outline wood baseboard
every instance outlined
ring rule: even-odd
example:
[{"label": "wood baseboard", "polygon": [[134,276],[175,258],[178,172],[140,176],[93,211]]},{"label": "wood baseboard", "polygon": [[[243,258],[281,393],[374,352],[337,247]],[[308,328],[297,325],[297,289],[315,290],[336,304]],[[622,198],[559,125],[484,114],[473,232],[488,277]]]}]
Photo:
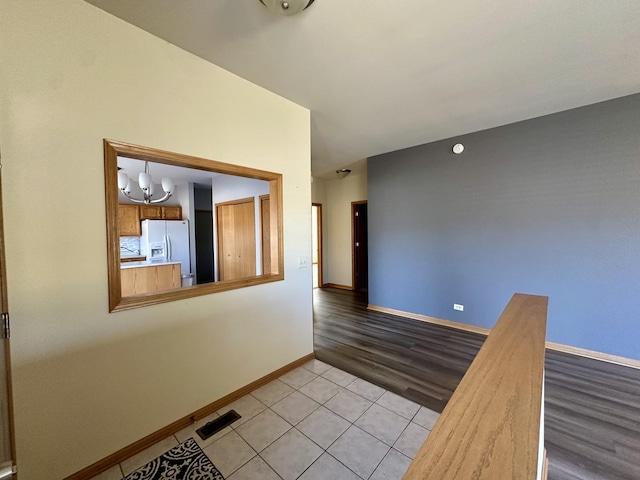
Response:
[{"label": "wood baseboard", "polygon": [[547,349],[569,354],[602,361],[632,368],[640,369],[640,360],[600,352],[547,341],[546,346]]},{"label": "wood baseboard", "polygon": [[487,336],[491,330],[486,328],[474,326],[452,321],[440,319],[424,315],[373,305],[368,305],[367,309],[402,317],[409,318],[443,326],[445,326],[457,329],[480,334]]},{"label": "wood baseboard", "polygon": [[[640,360],[600,352],[548,341],[546,343],[546,349],[611,363],[636,369],[640,369]],[[393,309],[374,305],[368,305],[367,309],[402,317],[413,319],[470,332],[481,334],[487,336],[491,330],[486,328],[469,325],[453,321],[445,320],[420,314]]]},{"label": "wood baseboard", "polygon": [[315,358],[315,354],[313,352],[297,360],[288,364],[265,376],[209,404],[161,429],[91,465],[69,476],[64,480],[88,480],[151,446],[161,440],[176,433],[184,428],[205,417],[273,380]]},{"label": "wood baseboard", "polygon": [[326,283],[321,286],[326,287],[352,291],[354,287],[350,286],[332,283]]}]

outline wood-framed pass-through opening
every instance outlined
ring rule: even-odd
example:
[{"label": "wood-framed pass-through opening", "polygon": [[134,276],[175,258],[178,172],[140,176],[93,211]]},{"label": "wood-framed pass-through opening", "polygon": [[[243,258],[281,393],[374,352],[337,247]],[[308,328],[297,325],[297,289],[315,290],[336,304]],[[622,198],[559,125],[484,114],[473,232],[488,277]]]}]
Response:
[{"label": "wood-framed pass-through opening", "polygon": [[[284,280],[282,174],[105,139],[104,147],[105,190],[109,300],[109,311],[114,312],[277,281]],[[201,215],[202,209],[198,209],[198,193],[209,192],[209,208],[213,215],[215,211],[210,205],[225,204],[231,205],[238,200],[247,202],[246,188],[247,184],[257,184],[261,190],[255,194],[255,204],[269,210],[255,215],[255,232],[261,232],[260,245],[252,244],[255,252],[268,252],[267,262],[263,257],[257,268],[235,267],[231,262],[222,266],[220,254],[212,255],[220,272],[234,268],[235,273],[199,284],[195,274],[198,267],[195,237],[196,211]],[[123,207],[136,208],[118,189],[118,170],[125,170],[133,185],[135,172],[142,169],[145,162],[149,162],[149,171],[154,184],[160,183],[160,176],[167,176],[175,183],[175,190],[169,202],[156,204],[158,212],[152,219],[141,204],[140,216],[130,216],[142,224],[140,229],[125,226],[121,212]],[[180,265],[182,281],[176,285],[175,277],[171,282],[155,282],[147,278],[157,269],[158,280],[165,272],[160,268],[171,263]],[[180,227],[179,222],[184,226],[174,230],[185,230],[184,253],[178,256],[176,244],[169,239],[170,227]],[[152,222],[155,229],[162,221],[167,223],[165,236],[159,235],[159,242],[150,242]],[[123,285],[123,268],[150,268],[145,274],[127,274],[127,285]],[[247,213],[242,208],[231,214],[231,226],[237,226]],[[138,254],[139,263],[122,260],[123,247]],[[122,237],[138,242],[139,248],[132,248],[120,242]],[[220,247],[220,241],[215,230],[210,252],[216,252],[215,243]],[[128,285],[143,276],[146,282],[145,289],[138,285]],[[265,205],[260,198],[267,195],[269,200]],[[246,193],[235,198],[234,191]],[[156,191],[162,192],[160,185],[156,185]],[[216,198],[224,197],[224,201],[216,202]],[[260,224],[267,218],[268,226]],[[211,221],[213,227],[219,222]],[[257,265],[254,257],[252,265]]]}]

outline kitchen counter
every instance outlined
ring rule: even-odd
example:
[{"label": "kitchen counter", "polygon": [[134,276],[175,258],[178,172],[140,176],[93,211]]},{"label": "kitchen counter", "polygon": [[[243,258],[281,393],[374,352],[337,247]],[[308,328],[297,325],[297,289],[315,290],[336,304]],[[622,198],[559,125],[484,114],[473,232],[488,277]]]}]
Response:
[{"label": "kitchen counter", "polygon": [[121,263],[121,269],[137,268],[142,267],[155,267],[159,266],[170,265],[181,264],[181,262],[159,262],[137,261]]},{"label": "kitchen counter", "polygon": [[122,256],[120,257],[120,261],[121,263],[132,262],[137,262],[146,261],[146,256],[137,255],[135,256]]}]

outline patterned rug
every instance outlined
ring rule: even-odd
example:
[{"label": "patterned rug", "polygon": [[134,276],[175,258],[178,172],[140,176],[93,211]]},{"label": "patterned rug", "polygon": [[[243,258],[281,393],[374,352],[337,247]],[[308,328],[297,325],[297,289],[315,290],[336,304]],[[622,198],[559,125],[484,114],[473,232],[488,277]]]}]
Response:
[{"label": "patterned rug", "polygon": [[193,438],[189,439],[168,451],[159,457],[142,467],[126,476],[124,480],[225,480],[222,475],[200,448]]}]

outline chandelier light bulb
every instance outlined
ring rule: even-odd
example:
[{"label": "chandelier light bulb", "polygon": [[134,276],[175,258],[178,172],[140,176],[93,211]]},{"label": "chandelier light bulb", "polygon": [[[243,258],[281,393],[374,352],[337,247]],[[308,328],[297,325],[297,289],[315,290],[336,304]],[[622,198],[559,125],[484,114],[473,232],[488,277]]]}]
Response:
[{"label": "chandelier light bulb", "polygon": [[118,171],[118,188],[121,190],[127,189],[126,188],[129,183],[129,177],[124,172],[120,171],[119,173]]},{"label": "chandelier light bulb", "polygon": [[174,185],[172,181],[168,178],[162,178],[162,187],[165,193],[169,193],[169,194],[173,193],[174,187]]},{"label": "chandelier light bulb", "polygon": [[151,184],[151,176],[147,173],[142,172],[139,174],[139,178],[138,182],[140,186],[140,188],[144,190],[148,190],[150,188]]}]

